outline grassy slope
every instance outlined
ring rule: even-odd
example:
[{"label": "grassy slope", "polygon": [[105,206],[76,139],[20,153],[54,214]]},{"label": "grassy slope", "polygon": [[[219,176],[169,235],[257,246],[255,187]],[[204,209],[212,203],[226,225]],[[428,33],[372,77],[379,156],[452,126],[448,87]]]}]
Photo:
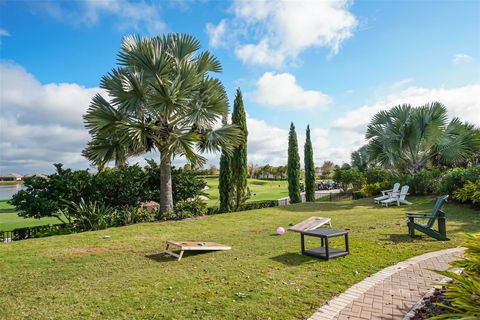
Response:
[{"label": "grassy slope", "polygon": [[30,218],[26,219],[18,216],[16,212],[14,207],[9,204],[5,201],[0,200],[0,231],[8,231],[17,228],[29,227],[34,226],[53,224],[57,224],[61,222],[56,218],[46,218],[38,219]]},{"label": "grassy slope", "polygon": [[[0,245],[0,318],[65,319],[99,318],[104,319],[246,319],[287,319],[308,317],[318,307],[335,295],[380,269],[416,255],[458,245],[461,231],[480,232],[480,212],[447,203],[449,242],[440,242],[424,237],[412,240],[406,236],[404,213],[408,210],[424,210],[433,206],[432,198],[411,198],[416,204],[408,207],[388,208],[374,207],[369,199],[331,203],[298,204],[292,206],[226,214],[187,221],[144,224],[80,234],[28,240]],[[330,216],[335,228],[350,227],[351,255],[326,262],[299,254],[299,234],[288,232],[283,236],[272,235],[276,227],[303,220],[312,215]],[[166,239],[192,239],[219,242],[233,246],[232,251],[187,255],[179,262],[159,255]],[[110,235],[111,239],[102,239],[102,235]],[[237,296],[245,293],[245,299]]]},{"label": "grassy slope", "polygon": [[[252,179],[248,179],[248,186],[251,192],[251,198],[247,201],[274,200],[289,196],[288,195],[288,186],[287,181],[271,181]],[[206,192],[210,200],[207,201],[209,206],[218,206],[219,197],[218,186],[218,178],[209,178],[204,180],[206,181],[209,188]]]}]

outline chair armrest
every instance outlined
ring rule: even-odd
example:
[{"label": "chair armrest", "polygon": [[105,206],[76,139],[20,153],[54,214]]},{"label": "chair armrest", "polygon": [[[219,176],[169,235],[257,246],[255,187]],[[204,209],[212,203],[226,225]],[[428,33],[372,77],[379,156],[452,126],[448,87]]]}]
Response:
[{"label": "chair armrest", "polygon": [[385,196],[393,190],[383,190],[381,192],[383,197],[384,196]]},{"label": "chair armrest", "polygon": [[407,212],[406,215],[407,217],[418,218],[429,218],[431,217],[431,213],[415,213]]}]

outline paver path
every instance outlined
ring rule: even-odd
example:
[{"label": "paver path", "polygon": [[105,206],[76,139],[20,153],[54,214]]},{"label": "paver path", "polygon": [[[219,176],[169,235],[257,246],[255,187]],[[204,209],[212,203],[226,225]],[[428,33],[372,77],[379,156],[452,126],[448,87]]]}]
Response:
[{"label": "paver path", "polygon": [[408,312],[425,294],[431,288],[441,280],[441,276],[427,269],[435,269],[443,270],[449,268],[449,262],[458,259],[464,249],[460,248],[453,248],[424,254],[401,262],[393,266],[388,267],[358,283],[320,308],[309,320],[325,320],[330,319],[341,320],[380,319],[402,319]]}]

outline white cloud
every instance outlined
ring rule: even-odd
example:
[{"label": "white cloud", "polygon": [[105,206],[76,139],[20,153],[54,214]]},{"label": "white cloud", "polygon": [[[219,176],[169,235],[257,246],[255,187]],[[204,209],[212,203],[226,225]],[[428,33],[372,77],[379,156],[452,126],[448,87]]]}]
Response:
[{"label": "white cloud", "polygon": [[474,58],[466,54],[462,53],[457,53],[459,54],[455,54],[453,58],[453,63],[455,64],[470,63],[475,61]]},{"label": "white cloud", "polygon": [[245,63],[278,67],[290,60],[295,60],[302,51],[312,47],[324,47],[330,49],[331,54],[336,54],[345,40],[351,37],[358,24],[356,17],[349,11],[351,2],[347,0],[325,1],[292,1],[284,0],[280,1],[266,0],[235,0],[232,7],[233,18],[227,21],[232,33],[237,35],[238,41],[234,46],[237,57]]},{"label": "white cloud", "polygon": [[209,22],[206,26],[206,31],[209,37],[209,44],[210,46],[215,48],[220,46],[223,45],[223,37],[225,36],[226,30],[226,19],[222,19],[218,25],[215,25]]},{"label": "white cloud", "polygon": [[136,31],[146,30],[149,34],[154,35],[165,31],[166,26],[165,22],[161,19],[159,7],[155,3],[151,3],[123,0],[85,0],[78,2],[80,8],[72,9],[67,9],[60,3],[44,2],[44,8],[47,13],[56,18],[75,25],[82,24],[89,26],[95,25],[101,20],[102,16],[115,16],[118,20],[115,26],[123,31],[124,30],[132,29]]},{"label": "white cloud", "polygon": [[480,101],[478,98],[480,95],[480,84],[474,84],[461,87],[453,88],[431,88],[411,87],[399,92],[388,95],[383,99],[373,104],[362,106],[348,112],[345,116],[341,117],[334,121],[333,128],[351,131],[364,135],[367,125],[375,114],[382,110],[387,110],[395,106],[403,104],[410,104],[413,106],[418,106],[437,101],[442,103],[447,107],[450,117],[458,117],[462,120],[476,125],[480,125]]},{"label": "white cloud", "polygon": [[480,84],[451,88],[432,88],[410,87],[399,92],[390,94],[375,103],[361,106],[348,112],[343,116],[335,120],[331,128],[332,135],[336,136],[342,142],[341,145],[327,149],[330,154],[331,159],[337,163],[345,162],[349,162],[351,152],[356,150],[366,143],[365,136],[366,129],[373,116],[378,112],[382,110],[388,110],[395,106],[403,104],[410,104],[413,106],[418,106],[437,101],[442,103],[447,107],[450,117],[458,117],[462,120],[476,125],[480,125],[480,101],[476,98],[480,96]]},{"label": "white cloud", "polygon": [[82,116],[85,112],[93,95],[103,90],[96,88],[86,88],[73,83],[59,83],[41,84],[34,76],[18,65],[11,63],[0,63],[0,147],[2,151],[0,157],[0,168],[1,172],[12,171],[18,171],[24,174],[31,171],[52,172],[53,168],[52,164],[56,162],[63,162],[67,167],[82,168],[88,167],[88,163],[80,154],[89,138],[87,131],[83,128]]},{"label": "white cloud", "polygon": [[0,28],[0,37],[3,36],[10,36],[10,34],[6,29],[2,28]]},{"label": "white cloud", "polygon": [[272,50],[269,44],[267,39],[263,39],[257,44],[248,44],[237,46],[235,53],[237,57],[245,63],[263,65],[277,68],[281,67],[284,62],[285,58],[284,54],[277,50]]},{"label": "white cloud", "polygon": [[14,115],[21,121],[27,122],[31,120],[41,121],[44,123],[58,123],[73,126],[82,126],[82,116],[86,111],[92,97],[98,92],[103,92],[98,88],[86,88],[74,83],[61,83],[41,84],[34,76],[18,65],[10,63],[0,63],[0,69],[1,81],[0,85],[2,113],[6,112]]},{"label": "white cloud", "polygon": [[329,104],[331,100],[329,96],[319,91],[310,90],[306,90],[297,84],[294,76],[288,73],[277,73],[266,72],[261,76],[257,82],[257,88],[253,95],[253,99],[260,104],[268,106],[289,109],[306,109],[325,108]]}]

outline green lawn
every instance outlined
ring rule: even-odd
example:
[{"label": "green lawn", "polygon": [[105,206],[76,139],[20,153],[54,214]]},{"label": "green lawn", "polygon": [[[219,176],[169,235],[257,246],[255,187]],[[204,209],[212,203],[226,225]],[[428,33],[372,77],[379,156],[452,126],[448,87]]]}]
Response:
[{"label": "green lawn", "polygon": [[56,218],[51,217],[39,219],[29,218],[26,219],[18,216],[16,212],[14,207],[9,204],[4,200],[0,200],[0,231],[9,231],[18,228],[37,226],[44,225],[53,224],[57,224],[62,223]]},{"label": "green lawn", "polygon": [[[248,186],[251,192],[251,196],[248,202],[254,201],[267,200],[274,200],[286,197],[288,197],[288,185],[287,181],[272,181],[253,179],[248,179]],[[209,198],[207,202],[208,206],[219,206],[218,178],[208,178],[203,180],[205,180],[209,188],[206,192]]]},{"label": "green lawn", "polygon": [[[422,253],[457,246],[461,240],[460,231],[480,232],[480,212],[450,203],[446,205],[448,234],[453,239],[446,243],[423,237],[412,240],[407,236],[404,214],[407,210],[425,210],[433,207],[433,198],[412,198],[415,205],[389,208],[375,207],[369,199],[328,203],[312,203],[217,215],[185,221],[142,224],[93,232],[28,240],[0,245],[0,318],[5,319],[273,319],[305,319],[326,301],[355,283],[385,267]],[[288,232],[283,236],[273,236],[275,228],[300,221],[312,215],[331,216],[334,228],[350,228],[351,255],[326,262],[299,254],[299,234]],[[233,246],[231,251],[187,255],[179,262],[159,255],[166,239],[195,239],[201,241],[215,241]],[[111,239],[103,239],[103,235],[110,235]]]}]

